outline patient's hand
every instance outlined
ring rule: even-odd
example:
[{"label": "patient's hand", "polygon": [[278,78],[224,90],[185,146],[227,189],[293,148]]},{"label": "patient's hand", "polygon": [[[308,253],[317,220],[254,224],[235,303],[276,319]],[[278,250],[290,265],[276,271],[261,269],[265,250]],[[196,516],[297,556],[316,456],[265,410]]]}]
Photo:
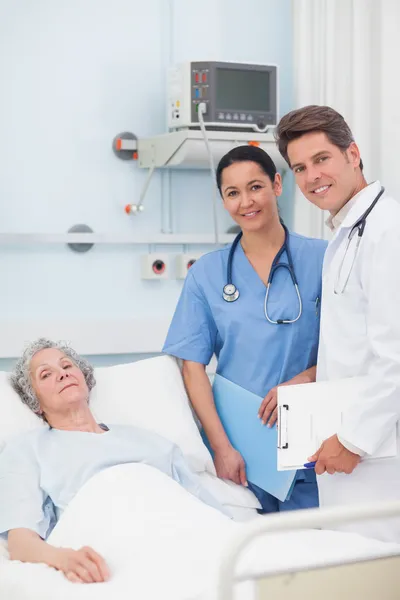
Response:
[{"label": "patient's hand", "polygon": [[214,451],[214,463],[218,477],[231,480],[240,485],[247,486],[247,480],[246,476],[245,463],[240,453],[231,446]]},{"label": "patient's hand", "polygon": [[109,571],[103,558],[92,549],[86,546],[77,551],[66,548],[58,548],[53,546],[45,541],[34,531],[26,528],[17,528],[9,531],[8,536],[8,547],[11,560],[18,560],[22,562],[35,563],[43,563],[63,572],[70,581],[83,583],[100,582],[106,581],[109,577]]},{"label": "patient's hand", "polygon": [[76,551],[71,549],[61,548],[54,548],[56,553],[53,564],[58,570],[62,571],[69,581],[80,583],[87,583],[104,582],[108,580],[109,576],[109,572],[106,564],[103,558],[90,547],[86,546]]}]

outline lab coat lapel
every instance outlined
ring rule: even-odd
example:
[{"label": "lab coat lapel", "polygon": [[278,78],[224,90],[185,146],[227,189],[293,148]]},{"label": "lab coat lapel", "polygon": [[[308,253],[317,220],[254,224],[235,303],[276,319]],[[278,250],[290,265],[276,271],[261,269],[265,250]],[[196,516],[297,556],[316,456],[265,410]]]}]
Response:
[{"label": "lab coat lapel", "polygon": [[339,247],[344,235],[341,227],[336,233],[334,237],[330,242],[328,246],[324,257],[323,268],[323,277],[327,274],[331,265],[333,259]]},{"label": "lab coat lapel", "polygon": [[329,245],[325,254],[323,268],[323,276],[325,280],[329,272],[333,260],[345,240],[347,245],[347,239],[351,229],[354,225],[362,216],[369,207],[381,189],[381,185],[379,181],[376,181],[369,185],[361,191],[354,205],[346,216],[341,226],[339,227]]}]

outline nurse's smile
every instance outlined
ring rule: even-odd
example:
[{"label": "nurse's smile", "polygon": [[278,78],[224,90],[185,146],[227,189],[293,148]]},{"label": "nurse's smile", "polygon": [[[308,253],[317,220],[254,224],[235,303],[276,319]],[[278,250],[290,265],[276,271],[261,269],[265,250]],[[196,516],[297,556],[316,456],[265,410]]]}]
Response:
[{"label": "nurse's smile", "polygon": [[257,211],[255,211],[243,214],[242,216],[248,219],[254,218],[256,216],[262,212],[259,210]]}]

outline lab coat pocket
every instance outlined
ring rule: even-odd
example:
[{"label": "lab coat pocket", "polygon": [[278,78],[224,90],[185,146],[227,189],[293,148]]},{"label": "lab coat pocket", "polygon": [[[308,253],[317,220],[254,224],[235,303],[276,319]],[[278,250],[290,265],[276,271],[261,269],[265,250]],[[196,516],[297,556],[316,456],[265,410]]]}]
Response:
[{"label": "lab coat pocket", "polygon": [[357,331],[367,336],[367,324],[366,317],[368,310],[367,298],[359,282],[355,281],[349,281],[345,290],[343,293],[334,295],[333,299],[328,299],[328,305],[330,312],[336,322],[341,324],[344,331],[352,331],[355,326]]}]

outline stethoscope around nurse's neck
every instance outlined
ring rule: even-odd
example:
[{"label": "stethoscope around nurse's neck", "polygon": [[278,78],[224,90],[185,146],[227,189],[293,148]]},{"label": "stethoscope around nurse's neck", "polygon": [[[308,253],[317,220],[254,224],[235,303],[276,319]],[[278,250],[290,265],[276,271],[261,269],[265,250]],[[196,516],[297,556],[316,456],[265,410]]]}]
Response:
[{"label": "stethoscope around nurse's neck", "polygon": [[[285,235],[284,243],[275,257],[272,264],[267,282],[264,303],[264,315],[268,322],[272,324],[290,324],[299,320],[302,314],[302,302],[297,279],[295,273],[289,243],[289,233],[285,225],[282,223],[284,229]],[[284,318],[275,320],[271,319],[268,313],[268,299],[272,282],[275,274],[280,267],[288,270],[294,286],[298,298],[299,308],[297,316],[293,319],[288,319]],[[234,302],[239,298],[240,294],[239,290],[233,282],[232,277],[232,270],[234,254],[243,234],[240,232],[233,242],[229,253],[227,267],[227,282],[224,287],[222,295],[225,302]],[[288,263],[279,262],[282,256],[286,252]]]}]

